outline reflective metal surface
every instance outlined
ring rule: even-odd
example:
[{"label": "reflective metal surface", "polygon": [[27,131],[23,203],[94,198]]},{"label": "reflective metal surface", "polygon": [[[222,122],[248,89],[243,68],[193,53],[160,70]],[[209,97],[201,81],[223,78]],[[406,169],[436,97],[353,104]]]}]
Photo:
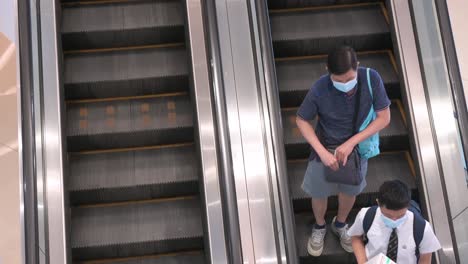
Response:
[{"label": "reflective metal surface", "polygon": [[[452,92],[456,88],[451,86],[444,50],[441,37],[438,14],[437,14],[434,1],[429,1],[413,0],[413,7],[414,19],[417,29],[417,34],[419,41],[419,49],[424,72],[424,77],[427,88],[427,93],[431,111],[430,112],[432,119],[437,145],[439,152],[444,182],[450,210],[450,215],[454,220],[464,211],[468,208],[468,191],[466,179],[466,174],[464,161],[461,154],[463,150],[461,149],[458,117]],[[458,246],[463,246],[463,241],[458,241],[458,237],[464,235],[454,232]],[[458,227],[454,225],[454,229],[464,229],[464,227]],[[463,112],[463,119],[467,112]],[[464,223],[461,225],[468,225],[468,223]]]},{"label": "reflective metal surface", "polygon": [[463,212],[454,219],[454,230],[456,234],[458,250],[459,254],[459,263],[468,263],[468,209],[465,209]]},{"label": "reflective metal surface", "polygon": [[231,144],[234,175],[238,206],[238,210],[244,263],[280,263],[279,243],[276,222],[276,213],[274,209],[274,196],[271,192],[272,188],[269,161],[270,155],[266,146],[269,144],[266,133],[261,88],[264,82],[258,74],[258,62],[255,57],[254,50],[257,44],[251,34],[259,34],[251,31],[251,23],[255,25],[249,12],[254,8],[245,1],[223,0],[217,0],[216,6],[217,21],[221,55],[225,92],[229,133]]},{"label": "reflective metal surface", "polygon": [[212,263],[228,263],[226,245],[220,187],[218,159],[215,134],[214,113],[208,69],[204,27],[202,9],[202,5],[200,0],[186,0],[186,6],[192,68],[194,99],[198,124],[198,138],[201,160],[204,189],[204,196],[206,209],[206,217],[208,236],[207,238],[209,246],[207,248],[209,257]]},{"label": "reflective metal surface", "polygon": [[242,249],[243,263],[255,263],[255,258],[252,238],[252,234],[250,220],[250,213],[248,204],[248,200],[244,160],[240,127],[240,119],[238,114],[238,110],[236,88],[236,79],[235,77],[233,52],[231,46],[230,35],[231,35],[228,17],[228,4],[226,0],[215,0],[217,28],[219,37],[219,41],[221,62],[225,91],[225,95],[229,136],[231,147],[233,170],[237,200],[240,234]]},{"label": "reflective metal surface", "polygon": [[229,241],[228,257],[231,263],[242,263],[242,256],[240,231],[236,193],[232,159],[232,153],[229,135],[225,95],[225,90],[219,43],[220,41],[217,29],[216,12],[215,3],[209,0],[206,4],[207,30],[208,32],[210,45],[209,46],[211,62],[211,69],[216,118],[218,141],[218,145],[220,152],[220,165],[222,168],[222,173],[220,177],[222,183],[223,197],[224,217],[226,229],[226,236]]},{"label": "reflective metal surface", "polygon": [[464,167],[461,159],[458,138],[458,128],[454,113],[455,112],[452,98],[446,63],[441,40],[437,16],[435,9],[434,2],[430,1],[413,0],[414,19],[416,24],[419,41],[419,46],[427,91],[435,133],[437,140],[445,182],[449,200],[451,215],[456,216],[468,206],[468,189],[466,185]]},{"label": "reflective metal surface", "polygon": [[276,77],[272,43],[269,24],[269,12],[266,1],[251,1],[252,10],[257,12],[252,14],[253,20],[253,25],[258,25],[258,34],[255,30],[254,35],[258,41],[256,47],[258,68],[261,91],[263,114],[263,119],[265,127],[266,145],[269,156],[269,165],[274,203],[276,209],[276,221],[281,263],[298,263],[298,256],[295,239],[294,216],[290,196],[283,137],[283,128],[281,122],[281,112],[279,100],[279,90]]},{"label": "reflective metal surface", "polygon": [[423,81],[421,74],[417,48],[415,40],[410,11],[409,3],[406,1],[387,1],[392,17],[392,22],[395,29],[395,33],[394,37],[398,51],[397,55],[401,65],[401,76],[404,86],[405,100],[405,104],[411,125],[411,134],[415,147],[413,154],[417,161],[417,168],[420,174],[419,185],[420,192],[423,196],[428,217],[434,228],[434,230],[442,245],[442,250],[436,253],[436,259],[437,263],[455,263],[454,244],[450,227],[451,220],[448,216],[448,209],[446,206],[444,192],[444,184],[441,178],[441,171],[438,165],[439,162],[436,151],[437,151],[434,141],[435,136],[432,130],[431,118],[429,115],[429,107],[426,100],[426,94]]},{"label": "reflective metal surface", "polygon": [[34,155],[35,159],[36,193],[37,227],[38,245],[40,254],[39,261],[40,264],[46,264],[47,247],[46,226],[45,203],[43,163],[43,157],[42,108],[42,93],[43,89],[42,85],[40,61],[40,55],[41,57],[39,40],[40,28],[38,14],[39,7],[37,1],[30,1],[30,11],[31,43],[32,77],[33,95],[34,93],[33,102],[34,121],[35,149]]},{"label": "reflective metal surface", "polygon": [[[457,26],[456,24],[457,20],[456,13],[450,13],[449,11],[447,0],[434,0],[438,21],[440,31],[440,35],[438,35],[441,39],[443,51],[447,67],[448,77],[451,88],[450,92],[454,106],[454,110],[456,113],[456,124],[458,128],[457,132],[459,138],[458,143],[460,150],[460,154],[464,167],[467,184],[468,184],[468,174],[466,160],[468,160],[468,104],[466,94],[463,87],[463,81],[462,77],[464,68],[462,63],[467,60],[465,55],[464,57],[463,49],[456,50],[455,41]],[[450,14],[454,16],[452,19]],[[454,28],[452,29],[452,24]]]},{"label": "reflective metal surface", "polygon": [[68,251],[67,228],[67,209],[65,197],[66,191],[64,181],[64,146],[65,142],[62,133],[62,115],[64,107],[62,104],[63,94],[60,70],[61,56],[59,52],[60,38],[59,26],[60,2],[53,0],[40,0],[42,62],[44,95],[43,93],[43,141],[45,193],[47,203],[46,207],[48,239],[48,255],[50,264],[61,264],[70,263],[70,255]]},{"label": "reflective metal surface", "polygon": [[[16,67],[17,101],[17,121],[18,129],[17,127],[18,135],[17,141],[18,147],[18,164],[19,168],[18,172],[20,191],[19,189],[20,213],[20,231],[21,239],[20,237],[21,255],[21,263],[26,263],[27,259],[26,252],[26,246],[25,205],[25,201],[24,194],[25,188],[23,178],[24,178],[23,169],[23,143],[22,145],[23,131],[22,133],[23,128],[21,120],[23,115],[21,105],[22,100],[21,73],[21,62],[20,55],[21,49],[17,48],[16,57]],[[13,0],[14,4],[14,13],[13,15],[15,23],[14,30],[15,37],[14,41],[17,47],[19,46],[20,33],[19,28],[20,19],[19,15],[18,2],[17,0]]]}]

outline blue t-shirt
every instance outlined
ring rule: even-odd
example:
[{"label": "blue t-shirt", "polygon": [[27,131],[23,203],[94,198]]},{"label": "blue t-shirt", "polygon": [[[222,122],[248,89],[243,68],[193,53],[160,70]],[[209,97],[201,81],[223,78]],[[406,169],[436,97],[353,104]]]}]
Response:
[{"label": "blue t-shirt", "polygon": [[[305,98],[297,112],[298,116],[305,120],[312,120],[319,117],[315,131],[321,142],[325,146],[337,146],[342,144],[354,135],[353,117],[357,100],[356,91],[351,95],[341,92],[334,87],[329,74],[320,77],[308,92]],[[371,85],[373,90],[373,96],[371,96],[368,86],[366,68],[359,67],[357,74],[357,89],[361,89],[360,107],[357,119],[358,124],[362,124],[366,118],[370,110],[372,104],[376,112],[386,109],[391,103],[387,95],[381,78],[377,71],[371,69],[370,72]],[[310,157],[311,160],[317,156],[313,148]]]}]

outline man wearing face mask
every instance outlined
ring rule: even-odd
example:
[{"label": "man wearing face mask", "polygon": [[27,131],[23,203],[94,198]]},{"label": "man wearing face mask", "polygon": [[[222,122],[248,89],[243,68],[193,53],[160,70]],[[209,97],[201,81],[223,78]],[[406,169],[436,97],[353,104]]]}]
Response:
[{"label": "man wearing face mask", "polygon": [[[336,49],[328,55],[327,64],[328,74],[321,77],[308,92],[297,113],[296,123],[303,136],[312,147],[308,165],[301,188],[312,198],[312,207],[316,222],[313,227],[307,246],[309,254],[313,256],[320,256],[323,250],[326,227],[325,216],[327,209],[327,200],[329,196],[338,195],[338,211],[331,224],[331,230],[340,240],[341,247],[348,252],[352,252],[351,238],[347,234],[348,226],[346,222],[348,215],[354,204],[356,195],[360,194],[366,185],[367,163],[367,156],[361,156],[359,172],[361,181],[356,185],[343,184],[329,181],[326,177],[326,171],[337,170],[346,164],[350,155],[363,142],[371,138],[390,123],[390,103],[380,76],[375,70],[358,66],[356,52],[350,47],[344,46]],[[370,112],[375,117],[357,132],[356,123],[360,127],[368,118]],[[318,117],[317,127],[314,129],[310,122]],[[378,143],[374,149],[375,153],[369,157],[378,155]],[[329,146],[336,146],[333,152],[329,152]]]},{"label": "man wearing face mask", "polygon": [[378,206],[368,208],[364,208],[359,212],[353,225],[347,233],[352,237],[352,243],[354,251],[358,264],[363,264],[368,260],[380,253],[385,254],[396,263],[413,264],[431,264],[432,253],[440,249],[441,246],[432,229],[428,222],[424,220],[417,209],[408,209],[413,201],[411,201],[409,189],[403,182],[396,180],[383,183],[379,190],[377,202]]}]

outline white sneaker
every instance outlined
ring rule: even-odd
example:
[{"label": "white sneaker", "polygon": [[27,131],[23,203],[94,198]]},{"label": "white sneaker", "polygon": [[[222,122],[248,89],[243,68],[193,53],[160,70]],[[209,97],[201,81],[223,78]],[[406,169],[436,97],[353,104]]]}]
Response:
[{"label": "white sneaker", "polygon": [[349,253],[353,253],[353,251],[351,239],[347,232],[349,228],[347,224],[342,228],[337,228],[335,225],[336,220],[336,216],[335,216],[332,221],[331,226],[332,233],[334,233],[340,239],[340,243],[342,247],[345,251]]},{"label": "white sneaker", "polygon": [[327,231],[326,227],[322,229],[316,229],[315,226],[314,227],[308,241],[307,246],[308,253],[312,256],[319,256],[322,254],[324,245],[324,239]]}]

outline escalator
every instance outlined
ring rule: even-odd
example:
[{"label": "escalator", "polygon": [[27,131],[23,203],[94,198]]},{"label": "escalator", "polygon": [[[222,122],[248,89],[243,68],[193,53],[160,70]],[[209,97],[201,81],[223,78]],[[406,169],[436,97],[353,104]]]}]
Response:
[{"label": "escalator", "polygon": [[61,34],[63,53],[63,75],[66,106],[66,126],[68,161],[68,172],[65,180],[68,187],[70,210],[70,242],[73,263],[205,263],[203,217],[199,186],[200,168],[197,149],[194,140],[195,130],[192,98],[190,94],[190,64],[186,36],[185,7],[181,0],[104,0],[68,1],[62,0]]},{"label": "escalator", "polygon": [[[288,177],[296,224],[296,239],[300,263],[354,263],[354,256],[345,252],[341,247],[338,239],[331,232],[327,232],[324,249],[321,257],[312,257],[307,254],[306,244],[314,223],[310,200],[301,188],[302,181],[306,168],[310,148],[296,126],[295,120],[297,110],[310,87],[321,75],[326,74],[326,54],[337,45],[350,45],[357,51],[360,66],[375,68],[382,76],[388,95],[392,101],[391,109],[391,124],[380,133],[381,149],[382,154],[370,160],[367,177],[367,187],[357,198],[349,219],[350,224],[360,208],[374,205],[379,186],[386,180],[398,179],[409,185],[415,197],[417,196],[415,167],[410,153],[410,144],[406,114],[402,105],[402,96],[397,65],[393,53],[390,22],[384,2],[376,1],[339,1],[325,0],[321,1],[269,0],[268,5],[275,62],[283,125]],[[338,204],[337,197],[329,197],[327,223],[336,215]]]}]

